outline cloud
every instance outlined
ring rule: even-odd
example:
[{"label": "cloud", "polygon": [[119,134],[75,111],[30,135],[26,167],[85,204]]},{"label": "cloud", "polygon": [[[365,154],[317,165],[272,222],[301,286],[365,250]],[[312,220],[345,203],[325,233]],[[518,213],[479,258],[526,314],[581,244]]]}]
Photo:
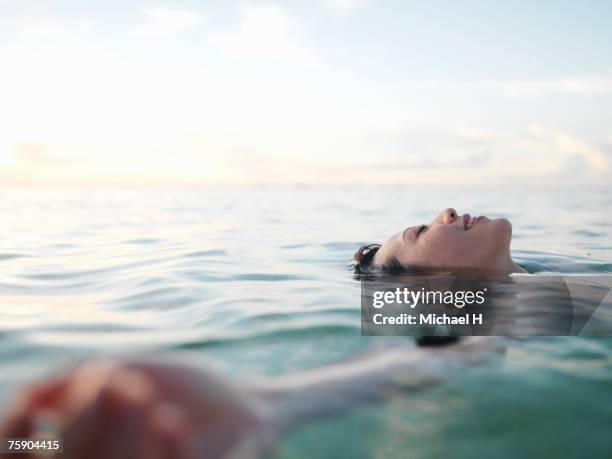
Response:
[{"label": "cloud", "polygon": [[43,21],[29,21],[18,24],[15,31],[15,35],[18,41],[24,42],[32,44],[39,43],[51,44],[52,43],[68,43],[76,40],[91,29],[90,25],[85,23],[59,23],[45,20]]},{"label": "cloud", "polygon": [[381,162],[383,161],[359,164],[355,167],[375,170],[420,169],[448,169],[479,168],[484,166],[492,159],[490,153],[472,153],[458,158],[452,157],[446,157],[436,158],[431,156],[419,155],[407,160],[400,160]]},{"label": "cloud", "polygon": [[[184,48],[177,40],[159,50],[155,40],[137,41],[138,49],[117,53],[111,39],[118,32],[93,21],[90,29],[72,20],[12,18],[0,25],[8,39],[2,46],[4,68],[0,95],[0,179],[88,181],[91,176],[101,181],[124,177],[135,182],[150,180],[203,183],[318,183],[320,179],[350,183],[478,183],[528,179],[546,183],[607,183],[612,163],[612,132],[603,121],[609,116],[609,104],[588,104],[579,97],[612,94],[612,75],[540,80],[469,80],[440,82],[415,78],[400,87],[368,78],[337,62],[322,65],[301,34],[301,25],[288,9],[250,5],[241,9],[232,26],[218,22],[206,50],[199,48],[175,66],[167,66],[167,55],[183,56]],[[163,36],[189,30],[206,18],[184,10],[179,16],[151,10],[147,21],[135,29],[143,36]],[[564,97],[571,95],[564,112],[545,98],[526,105],[503,97]],[[275,72],[278,63],[297,67],[297,72]],[[253,66],[237,70],[225,64],[233,61]],[[571,125],[571,132],[549,129]],[[316,78],[307,69],[318,65]],[[189,136],[201,138],[199,142],[184,140]],[[532,118],[542,125],[526,125]]]},{"label": "cloud", "polygon": [[576,172],[570,165],[580,163],[582,170],[602,174],[609,170],[611,165],[610,158],[606,151],[584,140],[564,131],[547,129],[537,125],[532,125],[529,129],[529,133],[533,139],[540,142],[557,155],[564,157],[568,166],[566,170],[572,173]]},{"label": "cloud", "polygon": [[612,157],[604,146],[600,146],[564,130],[546,128],[540,125],[532,124],[527,129],[515,134],[501,134],[493,132],[473,130],[459,130],[458,135],[487,147],[491,152],[495,167],[494,174],[500,176],[507,174],[519,177],[523,174],[537,177],[544,182],[564,180],[583,183],[586,179],[596,182],[605,181],[612,168]]},{"label": "cloud", "polygon": [[370,3],[371,0],[322,0],[323,6],[328,9],[336,12],[343,13],[350,12],[363,7]]},{"label": "cloud", "polygon": [[589,77],[567,78],[543,80],[513,80],[483,82],[477,85],[483,89],[495,91],[509,97],[517,97],[526,96],[531,97],[555,94],[594,95],[608,94],[612,93],[612,77]]},{"label": "cloud", "polygon": [[232,57],[244,61],[254,60],[255,61],[264,60],[288,63],[306,67],[313,67],[319,64],[317,57],[300,43],[297,36],[297,27],[291,18],[278,6],[246,6],[243,10],[242,20],[237,30],[230,32],[211,35],[208,40],[211,46],[226,57]]},{"label": "cloud", "polygon": [[136,36],[157,38],[170,37],[192,29],[201,23],[202,19],[201,14],[182,9],[170,8],[153,8],[145,12],[148,19],[146,23],[135,26],[132,30],[132,34]]},{"label": "cloud", "polygon": [[355,175],[365,170],[377,171],[391,183],[408,178],[414,182],[433,184],[440,182],[449,183],[526,183],[543,184],[566,183],[570,184],[605,183],[612,169],[612,154],[607,144],[600,144],[566,131],[533,124],[515,132],[499,131],[463,126],[449,130],[442,130],[434,135],[411,135],[402,138],[403,153],[377,155],[376,160],[354,163],[352,170]]}]

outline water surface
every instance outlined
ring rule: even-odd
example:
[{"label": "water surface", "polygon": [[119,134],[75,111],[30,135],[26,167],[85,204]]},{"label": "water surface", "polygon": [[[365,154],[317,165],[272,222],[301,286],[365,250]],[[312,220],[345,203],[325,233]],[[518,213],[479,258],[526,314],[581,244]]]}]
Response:
[{"label": "water surface", "polygon": [[[382,242],[388,235],[409,225],[429,222],[441,210],[451,205],[461,212],[509,217],[514,226],[513,257],[534,273],[612,274],[612,194],[607,190],[438,190],[411,188],[405,189],[316,189],[89,192],[3,191],[0,210],[3,231],[0,237],[0,399],[7,399],[22,383],[76,358],[94,354],[171,350],[186,353],[232,377],[280,374],[346,360],[365,352],[397,345],[414,346],[410,337],[360,337],[359,283],[353,277],[348,261],[362,242]],[[498,364],[468,369],[444,384],[385,403],[359,406],[349,414],[302,428],[284,439],[277,452],[278,458],[343,457],[392,457],[435,458],[443,454],[455,457],[612,457],[609,423],[612,418],[612,338],[575,337],[514,339]]]}]

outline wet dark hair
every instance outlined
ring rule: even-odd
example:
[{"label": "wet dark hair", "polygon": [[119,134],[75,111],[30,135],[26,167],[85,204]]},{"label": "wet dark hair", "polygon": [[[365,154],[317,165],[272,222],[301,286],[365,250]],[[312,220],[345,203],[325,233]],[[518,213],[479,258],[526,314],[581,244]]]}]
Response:
[{"label": "wet dark hair", "polygon": [[[356,252],[353,257],[354,263],[354,269],[356,274],[370,274],[378,270],[371,264],[375,255],[381,247],[381,244],[372,243],[362,245]],[[412,267],[403,266],[395,256],[390,256],[380,268],[378,271],[388,274],[398,274],[413,271]]]}]

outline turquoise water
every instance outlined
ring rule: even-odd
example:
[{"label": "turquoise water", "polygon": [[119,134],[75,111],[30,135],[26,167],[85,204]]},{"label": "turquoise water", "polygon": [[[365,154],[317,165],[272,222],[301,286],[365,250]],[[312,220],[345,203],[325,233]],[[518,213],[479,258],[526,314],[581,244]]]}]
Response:
[{"label": "turquoise water", "polygon": [[[400,345],[413,346],[411,338],[360,337],[359,282],[354,279],[348,262],[361,242],[378,242],[408,224],[424,223],[449,205],[470,214],[509,217],[514,226],[513,257],[533,273],[612,273],[612,193],[608,190],[438,190],[411,188],[370,190],[336,189],[85,192],[3,191],[1,200],[0,269],[0,399],[7,400],[25,382],[80,357],[97,354],[169,350],[183,352],[231,377],[281,374],[347,360],[365,352]],[[306,426],[284,438],[275,454],[279,458],[342,457],[396,457],[437,458],[443,454],[455,457],[612,457],[612,338],[569,337],[509,339],[505,354],[491,364],[466,369],[444,383],[376,405],[363,405],[334,419]]]}]

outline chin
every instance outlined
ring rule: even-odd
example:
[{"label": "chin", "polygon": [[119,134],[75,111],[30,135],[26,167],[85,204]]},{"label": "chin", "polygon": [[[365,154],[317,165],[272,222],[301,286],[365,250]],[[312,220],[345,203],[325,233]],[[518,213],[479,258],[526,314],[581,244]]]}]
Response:
[{"label": "chin", "polygon": [[497,234],[503,236],[509,243],[511,239],[512,235],[512,225],[509,219],[505,218],[498,218],[490,221],[493,226],[494,224],[494,229]]}]

